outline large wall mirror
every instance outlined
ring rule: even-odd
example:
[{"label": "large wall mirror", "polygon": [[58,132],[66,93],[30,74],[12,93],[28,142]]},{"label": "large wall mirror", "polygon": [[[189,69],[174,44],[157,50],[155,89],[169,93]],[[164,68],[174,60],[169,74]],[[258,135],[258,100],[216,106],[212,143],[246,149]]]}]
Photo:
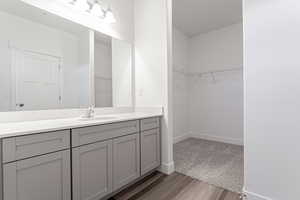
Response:
[{"label": "large wall mirror", "polygon": [[52,14],[27,4],[19,0],[1,0],[0,5],[0,23],[1,27],[0,36],[0,112],[77,108],[86,108],[90,106],[101,107],[109,107],[132,106],[132,81],[131,44],[110,37],[97,32],[92,31],[85,27]]},{"label": "large wall mirror", "polygon": [[94,99],[94,103],[95,107],[128,107],[132,106],[132,75],[132,49],[131,44],[123,41],[106,36],[100,33],[95,32],[94,37]]}]

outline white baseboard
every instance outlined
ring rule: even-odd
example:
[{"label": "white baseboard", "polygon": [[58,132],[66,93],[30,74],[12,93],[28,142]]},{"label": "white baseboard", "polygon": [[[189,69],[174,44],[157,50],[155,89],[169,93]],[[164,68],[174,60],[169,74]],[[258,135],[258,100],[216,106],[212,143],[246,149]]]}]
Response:
[{"label": "white baseboard", "polygon": [[165,174],[169,175],[173,173],[174,171],[175,173],[175,167],[174,162],[169,162],[171,163],[162,163],[160,168],[159,171]]},{"label": "white baseboard", "polygon": [[260,195],[259,195],[255,193],[247,191],[244,191],[244,193],[247,197],[247,199],[245,200],[271,200],[273,199]]},{"label": "white baseboard", "polygon": [[221,137],[217,136],[202,134],[190,134],[189,137],[194,138],[196,138],[208,140],[220,142],[232,144],[239,145],[243,146],[244,144],[243,145],[243,140],[230,138]]},{"label": "white baseboard", "polygon": [[181,136],[174,137],[173,142],[175,144],[191,137],[190,136],[189,134],[185,134]]}]

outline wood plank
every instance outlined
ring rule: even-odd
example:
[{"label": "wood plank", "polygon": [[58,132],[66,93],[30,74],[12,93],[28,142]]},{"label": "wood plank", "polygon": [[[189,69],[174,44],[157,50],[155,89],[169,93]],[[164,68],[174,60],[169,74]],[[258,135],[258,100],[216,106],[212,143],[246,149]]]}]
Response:
[{"label": "wood plank", "polygon": [[225,196],[224,200],[241,200],[240,196],[241,195],[233,192],[228,191],[227,195]]},{"label": "wood plank", "polygon": [[196,180],[192,180],[194,181],[189,185],[186,186],[185,189],[180,192],[180,194],[173,200],[179,200],[183,199],[190,200],[202,199],[209,200],[214,200],[219,199],[221,195],[224,190],[220,188],[218,188]]},{"label": "wood plank", "polygon": [[165,180],[147,193],[140,199],[143,200],[168,200],[172,199],[184,188],[193,180],[188,177],[180,174],[174,173],[174,174],[170,176],[165,178]]},{"label": "wood plank", "polygon": [[129,190],[128,189],[118,194],[111,199],[118,200],[240,200],[239,194],[232,192],[226,190],[194,179],[190,177],[178,173],[174,173],[169,176],[161,175],[159,177],[160,172],[155,172],[157,173],[136,184]]},{"label": "wood plank", "polygon": [[152,188],[155,184],[159,184],[160,181],[163,181],[161,180],[167,176],[163,174],[158,172],[154,172],[154,173],[146,177],[142,180],[136,183],[130,187],[122,191],[113,198],[116,200],[128,200],[134,198],[136,198],[145,192]]}]

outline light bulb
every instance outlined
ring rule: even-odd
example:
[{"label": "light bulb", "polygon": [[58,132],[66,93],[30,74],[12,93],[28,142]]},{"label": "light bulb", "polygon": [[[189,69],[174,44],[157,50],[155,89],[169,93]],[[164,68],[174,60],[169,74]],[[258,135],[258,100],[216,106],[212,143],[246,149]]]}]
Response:
[{"label": "light bulb", "polygon": [[99,4],[97,3],[95,4],[94,4],[92,9],[91,12],[92,15],[103,18],[105,14],[103,10]]},{"label": "light bulb", "polygon": [[108,23],[115,23],[116,21],[115,17],[111,9],[110,8],[106,11],[105,18],[105,22]]},{"label": "light bulb", "polygon": [[90,9],[90,7],[88,3],[87,4],[87,0],[77,0],[76,4],[75,5],[76,9],[83,11],[86,11]]},{"label": "light bulb", "polygon": [[77,0],[73,0],[69,1],[70,4],[75,5],[76,1]]}]

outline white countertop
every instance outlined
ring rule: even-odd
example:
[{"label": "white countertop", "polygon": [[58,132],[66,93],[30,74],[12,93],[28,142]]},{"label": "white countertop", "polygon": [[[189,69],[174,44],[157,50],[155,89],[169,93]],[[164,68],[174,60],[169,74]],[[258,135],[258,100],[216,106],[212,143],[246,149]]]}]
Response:
[{"label": "white countertop", "polygon": [[78,117],[78,118],[59,119],[51,120],[46,120],[32,121],[22,122],[0,123],[0,138],[10,137],[38,133],[53,131],[69,129],[98,125],[126,121],[134,120],[153,117],[161,116],[162,115],[157,113],[141,112],[133,112],[131,113],[127,113],[108,115],[98,115],[95,117],[112,117],[105,119],[99,119],[101,120],[96,119],[86,120],[84,121]]}]

